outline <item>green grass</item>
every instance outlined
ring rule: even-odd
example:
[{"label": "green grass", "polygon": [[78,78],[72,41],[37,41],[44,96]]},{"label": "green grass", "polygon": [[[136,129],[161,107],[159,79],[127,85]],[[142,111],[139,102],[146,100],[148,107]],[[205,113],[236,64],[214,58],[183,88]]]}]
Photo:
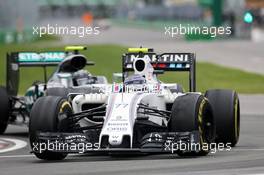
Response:
[{"label": "green grass", "polygon": [[55,41],[59,41],[60,39],[60,37],[55,35],[51,35],[46,34],[44,35],[40,36],[42,37],[36,37],[33,42],[40,42]]},{"label": "green grass", "polygon": [[[241,93],[264,93],[264,76],[252,73],[245,72],[240,70],[223,67],[208,63],[197,63],[197,90],[203,92],[207,89],[216,88],[224,88],[233,89]],[[94,74],[105,75],[111,83],[112,74],[115,72],[121,72],[121,56],[127,49],[124,47],[113,45],[92,45],[87,47],[89,49],[83,52],[88,58],[88,59],[96,62],[96,65],[87,67],[90,72]],[[25,44],[23,45],[10,45],[0,46],[1,50],[0,51],[1,60],[0,58],[0,83],[1,85],[5,84],[5,56],[6,52],[15,51],[28,51],[35,50],[33,51],[63,50],[64,47],[50,48],[37,47],[31,44]],[[21,68],[20,89],[21,94],[36,80],[43,80],[43,72],[41,68]],[[165,82],[172,83],[176,82],[184,85],[185,89],[188,90],[188,77],[187,73],[177,72],[170,72],[160,76],[160,79]],[[51,73],[53,69],[51,67],[48,71]]]}]

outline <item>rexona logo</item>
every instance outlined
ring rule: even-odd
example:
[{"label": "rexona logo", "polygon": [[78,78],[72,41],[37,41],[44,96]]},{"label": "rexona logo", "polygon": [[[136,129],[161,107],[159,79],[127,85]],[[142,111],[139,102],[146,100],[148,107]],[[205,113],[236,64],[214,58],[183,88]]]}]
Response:
[{"label": "rexona logo", "polygon": [[166,62],[170,63],[175,62],[189,62],[189,60],[190,54],[186,53],[165,53],[160,55],[152,54],[145,54],[140,57],[140,55],[138,54],[131,54],[129,58],[129,62],[132,62],[137,59],[140,58],[146,59],[150,59],[152,63],[153,62],[157,62],[155,61],[162,62]]},{"label": "rexona logo", "polygon": [[21,62],[61,62],[65,57],[66,56],[64,52],[46,52],[40,53],[28,52],[18,53],[18,61]]}]

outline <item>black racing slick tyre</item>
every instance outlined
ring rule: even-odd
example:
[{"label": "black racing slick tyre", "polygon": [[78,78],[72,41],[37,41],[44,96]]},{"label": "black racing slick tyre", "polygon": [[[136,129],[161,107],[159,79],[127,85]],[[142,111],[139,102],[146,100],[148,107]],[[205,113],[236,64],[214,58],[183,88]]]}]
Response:
[{"label": "black racing slick tyre", "polygon": [[30,144],[34,154],[40,159],[47,160],[60,160],[64,159],[67,155],[66,153],[62,153],[54,152],[47,150],[42,151],[44,152],[38,152],[34,146],[38,144],[39,141],[37,135],[40,132],[66,132],[68,128],[64,126],[66,125],[62,125],[62,120],[66,117],[72,114],[72,110],[71,106],[68,101],[61,97],[49,96],[45,96],[47,97],[42,97],[37,100],[33,106],[33,107],[30,114],[29,131]]},{"label": "black racing slick tyre", "polygon": [[233,147],[238,143],[240,131],[240,107],[239,100],[238,96],[236,92],[232,90],[223,90],[218,89],[214,90],[210,90],[206,91],[205,95],[206,97],[209,101],[212,106],[213,112],[215,117],[216,125],[216,143],[219,143],[228,144]]},{"label": "black racing slick tyre", "polygon": [[9,96],[6,90],[6,88],[2,87],[0,87],[0,134],[3,134],[5,131],[8,125],[9,115],[10,105]]},{"label": "black racing slick tyre", "polygon": [[178,150],[177,153],[180,156],[204,156],[208,154],[210,150],[208,149],[203,149],[203,145],[206,144],[208,145],[214,141],[215,135],[215,127],[213,114],[211,106],[207,99],[203,95],[197,94],[192,94],[190,93],[176,98],[172,107],[172,113],[170,123],[170,132],[187,132],[198,131],[200,136],[199,146],[198,150],[192,150],[186,151],[182,150]]}]

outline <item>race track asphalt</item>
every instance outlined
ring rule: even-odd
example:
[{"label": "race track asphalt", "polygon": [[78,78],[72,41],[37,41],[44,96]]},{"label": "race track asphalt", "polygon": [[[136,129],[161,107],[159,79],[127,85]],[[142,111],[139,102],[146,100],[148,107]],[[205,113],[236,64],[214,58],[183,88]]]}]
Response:
[{"label": "race track asphalt", "polygon": [[[255,114],[242,114],[241,119],[241,135],[239,143],[236,148],[231,149],[231,151],[219,151],[214,154],[212,153],[205,157],[193,158],[181,158],[176,155],[169,154],[140,156],[125,156],[113,157],[105,155],[74,155],[68,156],[64,161],[56,161],[50,162],[39,160],[28,152],[30,152],[29,146],[13,151],[4,153],[0,153],[0,174],[3,175],[48,175],[52,174],[61,175],[76,175],[105,174],[109,175],[138,174],[159,174],[163,175],[168,174],[237,174],[255,174],[264,173],[264,141],[263,137],[264,115]],[[3,138],[13,138],[28,141],[27,134],[27,128],[15,126],[9,126],[6,134],[0,137]]]}]

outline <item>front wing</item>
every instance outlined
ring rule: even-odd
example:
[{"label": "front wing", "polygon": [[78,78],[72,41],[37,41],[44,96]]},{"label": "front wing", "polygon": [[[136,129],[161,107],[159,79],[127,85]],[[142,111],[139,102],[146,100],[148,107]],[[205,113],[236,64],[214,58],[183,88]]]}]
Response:
[{"label": "front wing", "polygon": [[41,152],[47,150],[53,152],[76,153],[102,152],[111,153],[124,153],[128,152],[149,153],[173,153],[179,149],[182,145],[186,151],[193,151],[193,146],[194,146],[200,143],[200,135],[198,131],[193,131],[191,132],[153,132],[145,135],[140,141],[140,145],[130,148],[117,147],[113,148],[101,148],[97,138],[90,138],[87,134],[81,133],[63,133],[41,132],[37,134],[38,141],[33,144],[32,148],[32,152]]}]

